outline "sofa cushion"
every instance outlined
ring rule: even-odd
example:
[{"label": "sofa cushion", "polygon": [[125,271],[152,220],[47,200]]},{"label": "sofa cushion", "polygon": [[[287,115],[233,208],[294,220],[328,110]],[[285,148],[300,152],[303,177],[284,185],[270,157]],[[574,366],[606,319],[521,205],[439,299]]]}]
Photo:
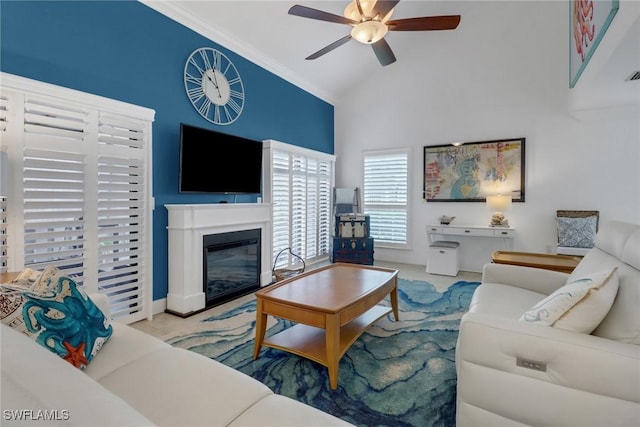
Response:
[{"label": "sofa cushion", "polygon": [[626,241],[622,251],[621,260],[627,264],[640,271],[640,226],[629,237]]},{"label": "sofa cushion", "polygon": [[[522,314],[526,310],[538,302],[546,296],[545,294],[504,284],[490,283],[484,283],[478,287],[474,293],[470,304],[469,311],[493,317],[517,320]],[[504,267],[511,267],[509,266],[500,265]]]},{"label": "sofa cushion", "polygon": [[85,369],[85,373],[97,381],[120,368],[161,349],[170,348],[171,346],[165,342],[131,327],[125,325],[114,321],[111,325],[113,329],[113,333],[110,339],[102,348],[100,352]]},{"label": "sofa cushion", "polygon": [[103,313],[74,281],[55,267],[49,267],[32,283],[14,283],[0,286],[0,292],[3,301],[0,305],[0,315],[2,322],[29,336],[37,342],[78,368],[85,368],[112,334],[112,328]]},{"label": "sofa cushion", "polygon": [[[1,347],[0,345],[1,372],[0,379],[2,419],[2,427],[15,426],[42,425],[113,427],[118,426],[152,426],[152,423],[119,397],[110,392],[80,371],[45,349],[26,336],[3,324],[0,327]],[[45,414],[56,419],[36,418]],[[20,413],[25,418],[19,420]]]},{"label": "sofa cushion", "polygon": [[102,385],[126,401],[148,418],[159,426],[226,426],[239,416],[249,407],[264,397],[273,394],[268,387],[247,375],[194,352],[178,348],[166,347],[154,351],[136,359],[99,379]]},{"label": "sofa cushion", "polygon": [[638,307],[640,303],[640,272],[637,267],[640,262],[640,225],[636,225],[617,221],[611,221],[602,228],[596,237],[596,246],[583,259],[571,274],[571,278],[575,278],[614,266],[618,266],[619,288],[615,301],[609,312],[597,328],[593,331],[593,335],[609,339],[640,345],[640,311]]},{"label": "sofa cushion", "polygon": [[338,418],[307,405],[287,397],[275,394],[271,394],[258,401],[244,412],[229,425],[232,427],[253,427],[257,426],[266,427],[293,427],[308,426],[327,427],[331,426],[346,427],[352,425]]},{"label": "sofa cushion", "polygon": [[591,333],[599,324],[608,312],[616,296],[618,289],[617,267],[603,271],[569,280],[567,284],[545,298],[523,314],[520,319],[522,321],[556,327],[580,333]]}]

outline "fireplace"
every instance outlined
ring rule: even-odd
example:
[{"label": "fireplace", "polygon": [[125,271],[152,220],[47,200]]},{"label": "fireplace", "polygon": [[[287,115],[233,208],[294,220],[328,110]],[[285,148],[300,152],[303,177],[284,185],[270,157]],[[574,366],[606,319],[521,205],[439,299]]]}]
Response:
[{"label": "fireplace", "polygon": [[261,260],[261,229],[256,229],[245,230],[212,234],[203,236],[203,290],[205,294],[205,307],[214,306],[254,291],[260,288]]},{"label": "fireplace", "polygon": [[260,229],[261,246],[257,252],[260,256],[260,285],[264,286],[272,282],[271,260],[271,205],[264,203],[223,203],[225,204],[165,205],[168,211],[168,245],[169,249],[168,282],[168,292],[166,302],[166,311],[184,318],[205,309],[207,297],[203,288],[204,261],[203,250],[205,236],[240,231]]}]

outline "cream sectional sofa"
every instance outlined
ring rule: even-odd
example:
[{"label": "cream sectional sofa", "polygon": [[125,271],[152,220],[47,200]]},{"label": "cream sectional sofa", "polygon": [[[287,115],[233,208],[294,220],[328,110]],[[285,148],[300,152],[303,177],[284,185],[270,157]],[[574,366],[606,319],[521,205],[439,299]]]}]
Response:
[{"label": "cream sectional sofa", "polygon": [[[611,222],[600,229],[596,243],[570,275],[551,271],[510,265],[488,264],[484,267],[482,283],[475,291],[469,310],[462,318],[456,354],[457,382],[457,426],[626,426],[640,426],[640,226],[622,222]],[[524,313],[540,307],[543,300],[549,302],[562,293],[556,291],[564,285],[614,268],[618,268],[604,286],[595,288],[567,310],[550,326],[528,321]],[[596,314],[602,290],[614,284],[618,285],[611,297],[612,305],[603,307],[602,320]],[[593,333],[567,330],[569,321],[584,322],[593,321]],[[581,304],[595,304],[582,311]]]},{"label": "cream sectional sofa", "polygon": [[[112,322],[113,332],[109,340],[82,372],[28,337],[4,325],[1,330],[1,401],[3,426],[48,425],[77,426],[148,426],[350,426],[346,422],[302,403],[273,393],[267,386],[240,372],[193,352],[173,347],[162,341],[126,325]],[[104,313],[108,313],[108,303],[103,295],[91,295],[92,299]]]}]

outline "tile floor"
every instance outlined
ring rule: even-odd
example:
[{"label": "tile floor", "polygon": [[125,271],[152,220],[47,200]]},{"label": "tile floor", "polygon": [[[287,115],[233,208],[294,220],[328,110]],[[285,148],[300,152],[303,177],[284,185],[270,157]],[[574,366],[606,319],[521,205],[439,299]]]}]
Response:
[{"label": "tile floor", "polygon": [[[166,313],[161,313],[154,315],[152,321],[143,320],[135,323],[131,326],[163,340],[165,340],[191,332],[193,332],[201,328],[206,330],[206,325],[203,324],[202,320],[223,312],[227,309],[228,304],[236,304],[240,302],[248,301],[255,297],[251,294],[242,297],[229,303],[220,305],[186,318],[182,318],[177,316]],[[416,265],[376,261],[375,266],[399,269],[399,277],[411,280],[422,280],[433,284],[439,292],[443,292],[451,284],[457,281],[463,280],[468,281],[480,281],[481,277],[480,273],[461,271],[456,277],[433,275],[425,272],[425,267],[422,265]],[[313,266],[317,268],[319,265]]]}]

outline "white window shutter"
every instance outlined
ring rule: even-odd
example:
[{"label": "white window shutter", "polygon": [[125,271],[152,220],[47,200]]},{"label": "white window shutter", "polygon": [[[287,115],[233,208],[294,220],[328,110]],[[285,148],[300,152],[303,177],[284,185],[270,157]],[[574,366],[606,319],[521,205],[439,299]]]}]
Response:
[{"label": "white window shutter", "polygon": [[145,255],[144,246],[145,222],[145,157],[146,127],[144,122],[105,114],[100,114],[98,145],[98,233],[98,289],[109,297],[113,316],[117,318],[130,315],[140,311],[144,301],[145,264],[151,262]]},{"label": "white window shutter", "polygon": [[28,267],[40,270],[50,265],[56,266],[72,277],[89,292],[101,292],[108,296],[113,318],[126,323],[150,317],[152,288],[151,267],[151,126],[154,114],[152,110],[3,73],[0,101],[0,136],[7,135],[2,141],[8,148],[13,170],[8,215],[11,224],[8,228],[9,257],[8,266],[17,269]]},{"label": "white window shutter", "polygon": [[[270,172],[264,195],[265,201],[272,204],[273,231],[272,244],[274,262],[279,253],[284,249],[289,248],[308,263],[327,259],[329,255],[330,226],[331,220],[331,195],[335,160],[333,156],[273,141],[265,141],[269,155],[264,157],[271,163],[264,169]],[[291,267],[297,263],[297,259],[285,252],[278,259],[277,268]]]},{"label": "white window shutter", "polygon": [[364,174],[363,205],[365,214],[370,215],[370,234],[375,240],[377,246],[398,247],[406,247],[408,243],[408,150],[388,150],[390,151],[364,152]]},{"label": "white window shutter", "polygon": [[[7,159],[7,153],[2,148],[2,144],[0,143],[0,273],[7,272],[8,247],[7,242],[7,197],[8,177],[7,168],[8,164]],[[6,140],[7,116],[8,100],[6,96],[0,95],[0,142]]]},{"label": "white window shutter", "polygon": [[80,284],[84,282],[85,234],[85,222],[87,215],[85,208],[86,173],[85,168],[85,137],[88,133],[88,111],[72,108],[62,103],[56,104],[29,97],[24,102],[24,117],[23,156],[22,162],[23,186],[22,203],[24,207],[24,265],[40,271],[50,264],[63,270]]},{"label": "white window shutter", "polygon": [[[271,193],[268,201],[272,203],[272,246],[274,263],[277,255],[283,250],[290,246],[290,224],[291,190],[290,161],[290,155],[287,153],[273,151],[272,156]],[[277,268],[289,264],[290,260],[283,255],[278,260]],[[265,202],[269,196],[265,194]]]}]

